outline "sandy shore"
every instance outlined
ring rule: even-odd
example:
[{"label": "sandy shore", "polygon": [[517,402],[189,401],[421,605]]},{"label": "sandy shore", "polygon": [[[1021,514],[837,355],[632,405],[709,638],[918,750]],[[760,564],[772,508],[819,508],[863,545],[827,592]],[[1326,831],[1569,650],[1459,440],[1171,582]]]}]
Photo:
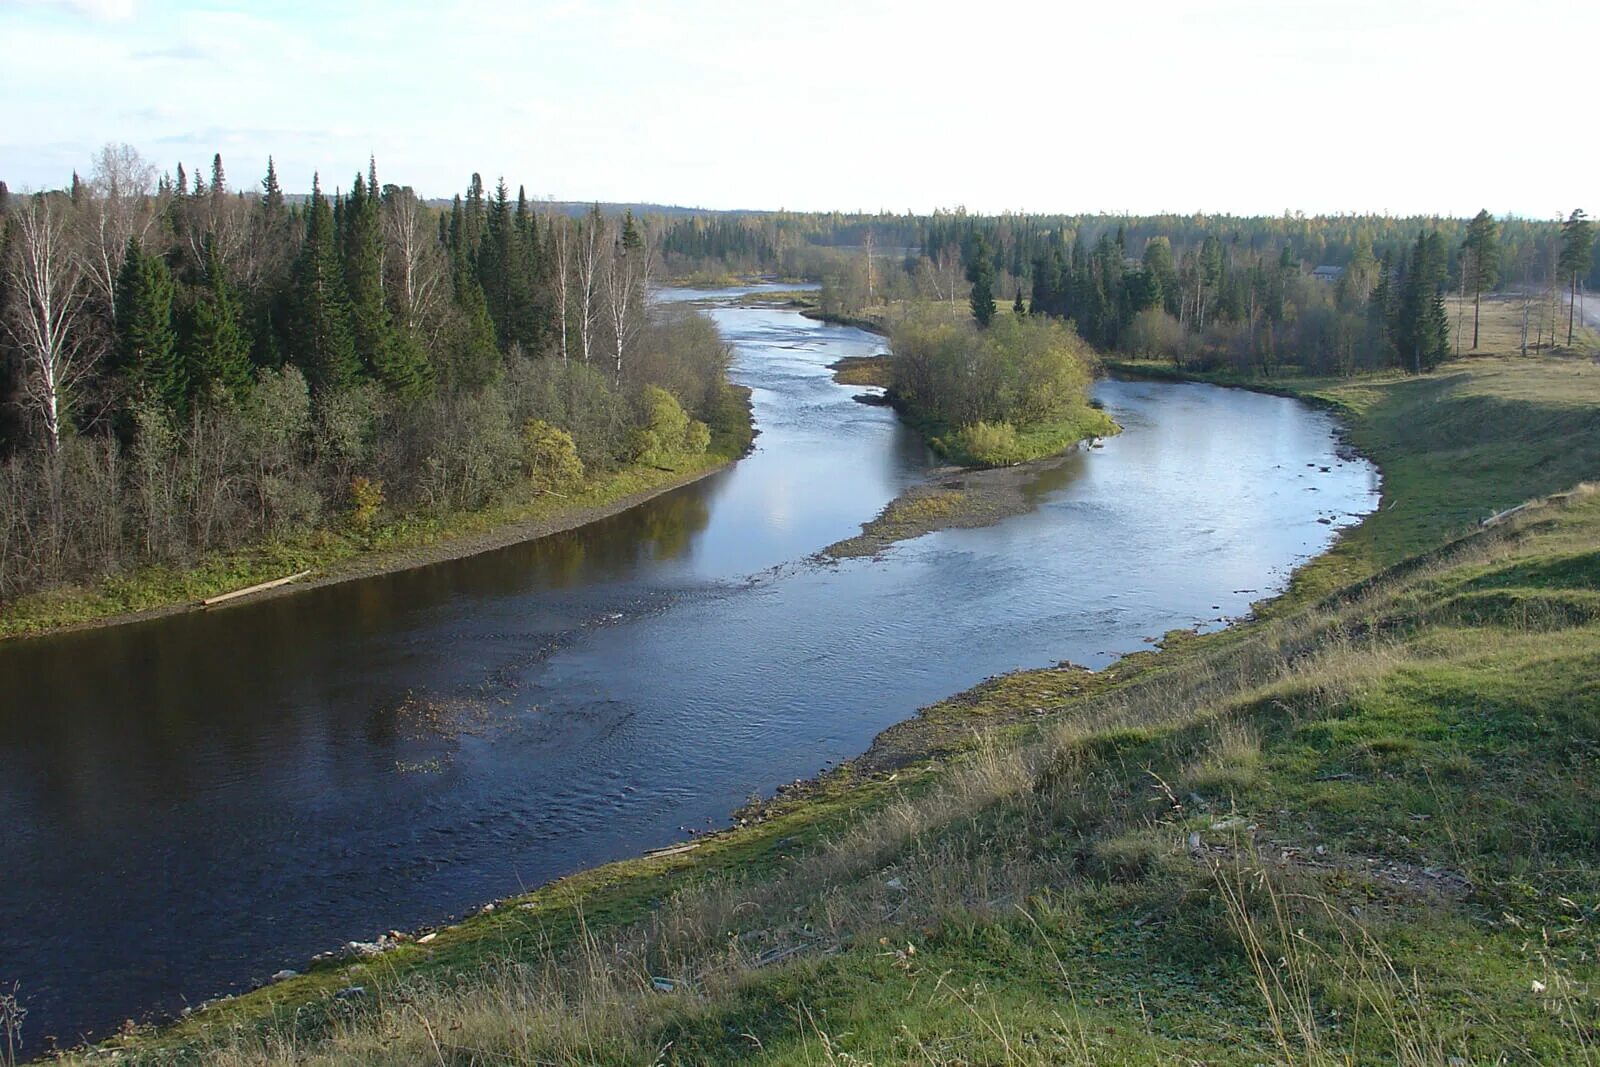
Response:
[{"label": "sandy shore", "polygon": [[888,504],[878,516],[863,525],[861,534],[826,547],[820,556],[839,559],[876,555],[894,544],[944,529],[985,527],[1033,510],[1050,474],[1075,461],[1084,442],[1062,453],[1011,467],[984,469],[953,467],[934,468],[923,482],[910,487]]}]

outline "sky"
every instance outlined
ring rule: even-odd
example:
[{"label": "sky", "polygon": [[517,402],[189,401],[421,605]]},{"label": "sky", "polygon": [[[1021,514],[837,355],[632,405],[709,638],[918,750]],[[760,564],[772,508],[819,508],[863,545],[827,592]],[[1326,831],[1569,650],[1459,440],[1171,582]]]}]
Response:
[{"label": "sky", "polygon": [[234,186],[255,185],[272,154],[286,191],[307,191],[317,170],[328,188],[343,187],[374,155],[381,178],[442,198],[464,189],[473,171],[554,200],[641,201],[713,208],[919,211],[964,206],[968,211],[1475,214],[1551,217],[1577,206],[1600,211],[1600,125],[1593,69],[1600,33],[1600,4],[1581,0],[1505,0],[1489,3],[1412,0],[1103,0],[1087,3],[812,0],[787,5],[709,0],[408,4],[362,0],[281,0],[261,4],[180,0],[0,0],[0,177],[15,190],[65,186],[104,143],[127,142],[161,169],[206,170],[218,151]]}]

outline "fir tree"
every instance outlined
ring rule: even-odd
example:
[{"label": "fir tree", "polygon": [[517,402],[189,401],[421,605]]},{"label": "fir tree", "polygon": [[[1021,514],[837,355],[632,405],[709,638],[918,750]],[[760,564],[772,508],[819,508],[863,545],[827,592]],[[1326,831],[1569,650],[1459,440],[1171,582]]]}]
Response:
[{"label": "fir tree", "polygon": [[521,338],[518,322],[520,310],[518,275],[521,265],[516,246],[516,232],[504,178],[497,185],[494,197],[488,208],[486,231],[477,252],[477,277],[480,281],[498,342],[502,349],[508,349]]},{"label": "fir tree", "polygon": [[1449,328],[1442,290],[1448,266],[1443,238],[1436,232],[1420,232],[1402,278],[1392,334],[1395,346],[1402,356],[1409,356],[1415,373],[1431,370],[1449,353]]},{"label": "fir tree", "polygon": [[137,239],[129,239],[116,290],[114,314],[116,329],[115,361],[118,371],[130,394],[142,393],[156,399],[173,412],[183,412],[188,401],[190,382],[185,364],[179,353],[173,322],[174,280],[163,258],[145,254]]},{"label": "fir tree", "polygon": [[1015,315],[1020,318],[1025,316],[1027,312],[1022,296],[1022,290],[1019,282],[1016,289],[1012,310]]},{"label": "fir tree", "polygon": [[993,294],[994,269],[991,250],[984,236],[980,232],[974,239],[966,276],[971,284],[970,304],[973,315],[981,327],[988,327],[996,312],[996,305]]},{"label": "fir tree", "polygon": [[501,358],[487,301],[481,286],[469,273],[459,276],[455,291],[455,300],[461,316],[460,328],[450,348],[449,382],[454,389],[469,391],[480,388],[495,378],[499,373]]},{"label": "fir tree", "polygon": [[191,377],[197,387],[213,383],[219,384],[236,399],[243,399],[253,384],[249,342],[244,331],[242,307],[226,277],[213,238],[208,235],[205,240],[205,274],[189,316],[187,363]]},{"label": "fir tree", "polygon": [[341,389],[355,380],[360,368],[352,336],[348,298],[336,242],[331,208],[315,177],[308,211],[305,241],[292,272],[292,301],[294,310],[290,357],[304,372],[309,382],[318,389]]}]

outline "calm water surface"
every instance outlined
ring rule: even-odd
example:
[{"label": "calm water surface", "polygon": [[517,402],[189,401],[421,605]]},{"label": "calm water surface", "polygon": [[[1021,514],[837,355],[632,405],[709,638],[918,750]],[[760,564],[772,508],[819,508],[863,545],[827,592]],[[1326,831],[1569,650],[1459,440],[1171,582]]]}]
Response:
[{"label": "calm water surface", "polygon": [[1051,473],[1035,487],[1038,509],[989,529],[943,532],[898,546],[880,559],[818,564],[811,554],[854,531],[931,464],[931,456],[885,409],[856,404],[824,368],[840,356],[881,352],[880,339],[783,310],[721,307],[709,311],[737,349],[733,378],[753,388],[758,449],[733,469],[586,529],[462,560],[222,610],[0,647],[0,987],[19,983],[32,1047],[44,1033],[66,1040],[231,990],[346,941],[433,922],[579,868],[657,847],[718,824],[746,797],[861,752],[879,730],[995,672],[1068,660],[1097,667],[1174,627],[1216,625],[1282,585],[1291,569],[1376,504],[1376,471],[1339,454],[1332,420],[1290,400],[1196,385],[1102,382],[1095,391],[1127,431]]}]

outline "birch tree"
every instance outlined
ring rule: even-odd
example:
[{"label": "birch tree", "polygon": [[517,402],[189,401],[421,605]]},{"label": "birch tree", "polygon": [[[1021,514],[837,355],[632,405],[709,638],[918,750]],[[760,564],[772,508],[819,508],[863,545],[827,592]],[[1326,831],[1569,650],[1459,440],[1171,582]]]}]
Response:
[{"label": "birch tree", "polygon": [[614,343],[614,375],[618,383],[622,379],[626,350],[638,329],[638,318],[648,294],[653,249],[647,228],[638,227],[630,213],[610,255],[606,260],[606,305]]},{"label": "birch tree", "polygon": [[578,289],[580,354],[585,363],[590,362],[594,347],[594,335],[601,313],[598,301],[603,256],[606,252],[607,223],[596,204],[586,220],[579,224],[576,262]]},{"label": "birch tree", "polygon": [[[426,336],[430,344],[438,340],[439,306],[444,297],[447,277],[445,258],[438,239],[437,228],[425,214],[421,202],[411,187],[397,188],[389,185],[384,191],[382,202],[382,221],[385,243],[386,274],[397,312],[397,326],[406,331]],[[432,333],[424,333],[425,324],[433,324]]]},{"label": "birch tree", "polygon": [[107,143],[95,156],[89,184],[90,194],[81,217],[86,275],[96,305],[109,321],[113,307],[116,284],[130,238],[145,244],[161,208],[152,195],[158,171],[130,145]]},{"label": "birch tree", "polygon": [[5,319],[6,332],[22,359],[20,390],[25,405],[37,415],[43,427],[47,452],[52,458],[59,453],[63,423],[74,387],[92,371],[94,351],[84,328],[86,285],[82,263],[69,246],[66,211],[54,198],[39,193],[9,211],[15,228],[6,276],[10,298]]},{"label": "birch tree", "polygon": [[548,219],[550,238],[549,244],[553,250],[554,270],[554,301],[556,305],[560,355],[563,365],[569,362],[568,332],[572,274],[573,246],[571,228],[568,219],[551,214]]}]

